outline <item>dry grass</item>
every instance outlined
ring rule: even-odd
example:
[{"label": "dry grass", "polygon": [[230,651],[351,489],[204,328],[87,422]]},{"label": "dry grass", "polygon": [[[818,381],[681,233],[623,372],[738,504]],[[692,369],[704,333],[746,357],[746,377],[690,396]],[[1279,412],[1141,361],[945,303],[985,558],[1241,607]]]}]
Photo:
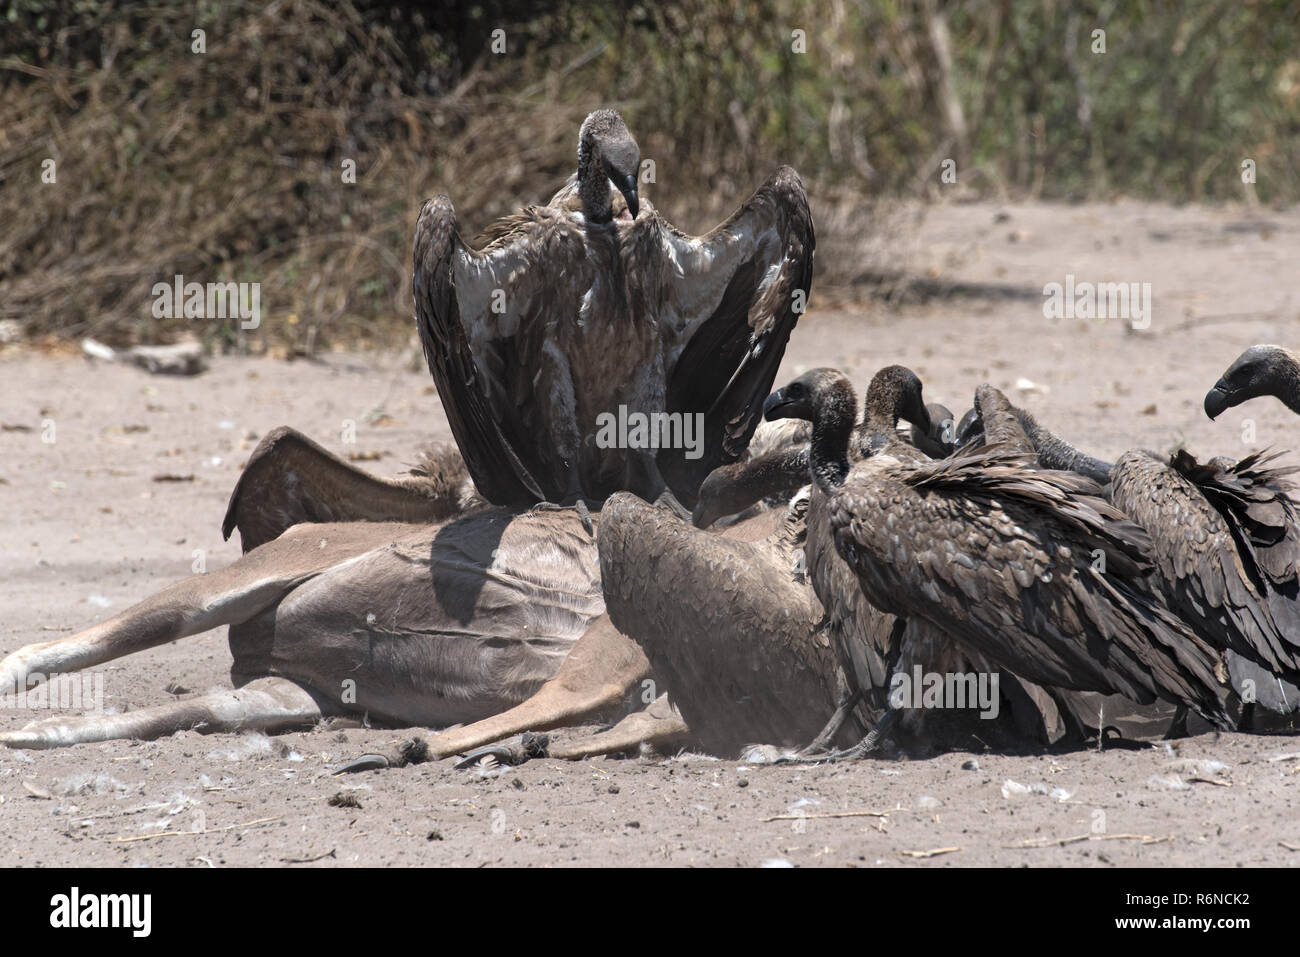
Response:
[{"label": "dry grass", "polygon": [[[364,344],[407,336],[410,310],[410,237],[422,198],[443,190],[453,197],[468,235],[524,202],[544,200],[572,171],[577,128],[588,111],[604,104],[594,89],[575,97],[556,85],[590,58],[557,65],[544,84],[506,91],[512,73],[481,60],[439,98],[405,93],[403,51],[384,33],[370,30],[353,7],[305,0],[291,0],[268,8],[235,5],[206,27],[206,53],[190,52],[191,20],[184,11],[161,8],[146,22],[155,55],[134,60],[125,22],[112,27],[102,66],[19,68],[10,63],[0,122],[1,209],[8,227],[0,239],[0,319],[21,320],[29,335],[94,336],[119,345],[197,335],[219,348],[313,352],[335,343]],[[260,282],[263,326],[247,333],[234,321],[154,318],[152,288],[178,274],[195,281]],[[727,213],[757,181],[704,198],[679,194],[664,209],[687,214],[686,226],[702,229]],[[668,132],[645,136],[644,153],[659,156],[662,173],[680,183],[696,170],[678,164]],[[40,182],[45,160],[54,160],[55,183]],[[344,161],[355,161],[355,183],[344,182]]]},{"label": "dry grass", "polygon": [[[503,210],[519,196],[539,196],[561,173],[546,158],[560,155],[558,139],[571,140],[585,106],[539,111],[508,100],[486,114],[481,106],[494,97],[482,74],[473,71],[451,94],[437,99],[404,93],[396,81],[405,71],[401,50],[384,33],[372,31],[351,6],[292,0],[267,7],[234,4],[206,23],[206,54],[190,52],[191,18],[184,10],[162,7],[147,22],[146,57],[132,56],[141,44],[119,22],[98,69],[88,62],[33,71],[8,65],[0,117],[0,219],[0,319],[21,320],[29,333],[97,337],[113,342],[160,341],[185,333],[256,350],[277,346],[304,349],[404,335],[410,310],[410,238],[421,199],[444,188],[473,219]],[[244,333],[235,322],[153,318],[151,287],[180,273],[190,281],[259,281],[264,322],[256,332]],[[44,160],[54,159],[56,183],[40,182]],[[344,182],[343,161],[356,162],[355,184]]]},{"label": "dry grass", "polygon": [[[699,232],[721,219],[780,161],[797,166],[810,189],[819,235],[817,287],[893,288],[894,236],[909,232],[895,198],[970,195],[1080,195],[1126,188],[1179,198],[1241,195],[1234,165],[1240,155],[1259,157],[1262,196],[1300,192],[1291,158],[1300,154],[1300,132],[1270,119],[1300,96],[1300,66],[1286,49],[1286,26],[1261,60],[1229,55],[1234,46],[1190,29],[1219,9],[1229,30],[1243,31],[1256,13],[1287,23],[1282,7],[1243,12],[1221,0],[1185,21],[1147,7],[1085,11],[1051,0],[1033,8],[981,3],[869,5],[683,0],[646,6],[547,0],[524,15],[504,0],[426,7],[389,0],[239,0],[195,5],[167,0],[77,0],[75,15],[41,0],[8,0],[22,15],[0,38],[0,320],[16,320],[28,342],[92,335],[118,345],[198,336],[217,349],[290,352],[403,341],[410,335],[410,239],[421,200],[440,191],[452,196],[468,236],[525,202],[544,201],[572,170],[577,127],[588,110],[609,104],[623,110],[659,180],[645,191],[680,227]],[[189,280],[261,283],[262,327],[246,332],[233,320],[154,319],[152,287],[180,273]],[[1113,15],[1112,57],[1070,65],[1057,55],[1063,30]],[[936,187],[936,164],[948,154],[969,158],[955,193]],[[940,69],[933,39],[941,9],[955,61]],[[495,24],[505,24],[510,55],[492,56],[484,40]],[[1068,126],[1086,95],[1092,116],[1087,131]],[[790,52],[790,26],[807,30],[808,54]],[[967,106],[959,136],[950,127],[953,94]],[[206,30],[206,53],[191,52],[191,30]],[[53,160],[57,181],[42,182],[43,163]],[[355,183],[344,182],[343,162],[355,161]],[[1165,61],[1188,69],[1185,83]]]}]

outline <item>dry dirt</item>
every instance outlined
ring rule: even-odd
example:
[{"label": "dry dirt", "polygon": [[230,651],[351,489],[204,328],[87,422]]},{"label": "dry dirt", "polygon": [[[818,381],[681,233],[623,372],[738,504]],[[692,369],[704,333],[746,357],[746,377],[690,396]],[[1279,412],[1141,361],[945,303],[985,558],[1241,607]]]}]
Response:
[{"label": "dry dirt", "polygon": [[[379,865],[383,864],[794,865],[1286,865],[1300,862],[1300,741],[1290,737],[1200,734],[1179,744],[1025,757],[956,752],[924,760],[878,760],[834,767],[752,767],[701,756],[534,762],[490,778],[438,764],[339,779],[327,773],[338,760],[394,745],[404,733],[337,726],[272,738],[187,732],[155,743],[119,742],[48,752],[0,751],[0,865]],[[930,208],[875,267],[904,270],[928,282],[895,304],[832,310],[846,298],[819,292],[792,340],[781,379],[814,365],[840,365],[861,384],[882,364],[902,361],[923,376],[928,398],[964,412],[976,384],[988,380],[1025,402],[1052,427],[1102,456],[1138,446],[1164,450],[1181,441],[1201,455],[1246,453],[1243,422],[1254,420],[1254,446],[1300,444],[1300,422],[1271,400],[1251,403],[1211,424],[1199,409],[1202,395],[1241,348],[1260,341],[1300,344],[1300,304],[1292,281],[1300,249],[1300,214],[1289,212],[1120,205],[1071,207],[970,205]],[[217,358],[208,374],[192,379],[153,377],[134,369],[13,351],[0,355],[0,496],[5,506],[0,548],[0,653],[82,629],[186,574],[200,557],[212,569],[239,555],[218,533],[227,495],[258,435],[290,423],[337,452],[379,456],[365,466],[387,474],[412,461],[421,442],[450,437],[439,403],[413,355],[333,355],[319,363]],[[112,663],[104,669],[107,706],[139,708],[229,682],[224,629]],[[1042,286],[1075,280],[1151,282],[1154,308],[1149,331],[1127,335],[1122,320],[1049,322],[1042,316]],[[21,726],[33,713],[0,711],[0,729]],[[342,442],[348,421],[355,423],[355,443]],[[341,793],[358,806],[330,804]]]}]

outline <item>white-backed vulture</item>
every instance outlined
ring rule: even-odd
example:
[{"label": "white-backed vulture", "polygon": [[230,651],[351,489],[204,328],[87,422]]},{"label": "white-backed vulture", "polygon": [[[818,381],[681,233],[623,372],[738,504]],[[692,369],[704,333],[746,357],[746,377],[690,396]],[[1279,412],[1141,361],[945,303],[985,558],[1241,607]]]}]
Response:
[{"label": "white-backed vulture", "polygon": [[[888,690],[896,674],[910,675],[914,665],[921,664],[923,671],[944,674],[989,673],[992,669],[985,655],[968,644],[953,641],[925,618],[886,618],[886,628],[876,621],[882,614],[858,585],[856,573],[838,552],[828,496],[813,493],[809,508],[805,550],[809,575],[825,611],[825,623],[848,674],[873,714],[880,715],[888,709]],[[944,437],[933,433],[936,420],[923,400],[923,386],[917,374],[904,366],[892,365],[877,371],[869,384],[861,423],[854,430],[848,451],[851,465],[882,453],[902,464],[920,466],[929,458],[900,438],[895,425],[904,418],[937,445]],[[1034,738],[1064,732],[1083,738],[1088,732],[1079,702],[1057,688],[1042,688],[1008,675],[1001,688],[1015,709],[1022,732],[1029,729],[1024,717],[1031,712],[1041,723],[1041,731],[1030,732]]]},{"label": "white-backed vulture", "polygon": [[734,757],[745,745],[759,742],[791,747],[805,746],[819,733],[837,703],[837,659],[828,637],[814,630],[821,610],[801,571],[803,518],[800,502],[791,509],[773,509],[719,532],[701,531],[663,508],[648,505],[629,493],[608,498],[602,511],[599,545],[602,580],[611,621],[642,647],[656,675],[687,723],[702,730],[697,739],[709,753]]},{"label": "white-backed vulture", "polygon": [[1209,418],[1214,419],[1228,408],[1236,406],[1252,398],[1270,395],[1279,399],[1293,412],[1300,414],[1300,355],[1277,345],[1254,345],[1243,352],[1229,367],[1204,397],[1204,409]]},{"label": "white-backed vulture", "polygon": [[1083,453],[1042,426],[1030,413],[1017,409],[1016,416],[1044,467],[1077,471],[1104,482],[1108,500],[1149,534],[1156,578],[1171,609],[1205,640],[1232,653],[1227,660],[1234,685],[1245,700],[1283,714],[1300,708],[1300,546],[1300,514],[1289,494],[1294,485],[1286,478],[1296,469],[1270,466],[1282,453],[1256,452],[1237,462],[1217,459],[1202,463],[1182,449],[1165,461],[1150,452],[1128,451],[1110,465]]},{"label": "white-backed vulture", "polygon": [[[923,399],[923,386],[916,374],[904,366],[893,365],[880,369],[873,377],[864,400],[862,420],[854,432],[850,455],[864,458],[876,450],[887,449],[897,456],[909,459],[933,457],[914,443],[910,445],[899,436],[896,426],[901,418],[911,423],[913,437],[924,436],[928,446],[937,452],[951,437],[951,413],[944,407],[927,405]],[[782,493],[789,494],[810,482],[809,442],[811,433],[805,428],[790,433],[791,439],[777,448],[752,455],[746,460],[715,469],[701,486],[692,519],[697,526],[705,529],[720,517],[735,514],[761,499]],[[932,408],[943,417],[937,420],[929,414]]]},{"label": "white-backed vulture", "polygon": [[[551,206],[531,206],[494,226],[480,250],[463,243],[451,201],[443,195],[424,202],[415,231],[413,291],[419,334],[455,438],[480,494],[494,504],[518,507],[540,502],[599,502],[618,489],[654,499],[667,487],[689,508],[704,477],[715,467],[738,459],[761,417],[761,406],[810,290],[815,239],[806,197],[796,172],[782,166],[724,223],[699,238],[679,232],[636,194],[640,152],[617,113],[603,109],[586,118],[580,134],[575,189],[561,190]],[[622,417],[649,416],[650,427],[612,444],[601,428]],[[611,182],[624,197],[628,218],[615,218]],[[687,433],[702,420],[702,434]]]},{"label": "white-backed vulture", "polygon": [[[891,677],[900,669],[956,674],[989,669],[986,663],[944,642],[927,641],[924,627],[905,645],[895,618],[866,603],[842,560],[837,563],[849,580],[837,579],[829,607],[822,605],[804,573],[807,494],[797,495],[788,508],[772,508],[720,532],[697,529],[669,511],[622,492],[608,499],[601,514],[600,553],[607,609],[612,623],[641,646],[659,682],[706,751],[733,756],[745,745],[762,742],[814,754],[834,743],[859,739],[886,709]],[[913,710],[904,728],[906,743],[930,749],[948,746],[1040,747],[1055,740],[1069,721],[1041,690],[1009,678],[999,686],[998,721],[981,720],[974,704],[962,710]]]},{"label": "white-backed vulture", "polygon": [[[1149,540],[1144,532],[1103,500],[1096,483],[1072,473],[1030,469],[1027,456],[993,447],[962,451],[938,463],[908,464],[882,453],[850,466],[855,397],[847,379],[835,370],[818,368],[773,393],[765,404],[765,418],[797,417],[814,423],[811,453],[814,499],[823,496],[836,549],[856,574],[861,589],[873,606],[906,619],[919,618],[1013,673],[1043,686],[1121,694],[1142,704],[1162,699],[1194,709],[1216,727],[1232,727],[1224,705],[1227,677],[1221,654],[1181,624],[1147,581]],[[853,753],[864,753],[876,745],[875,731]],[[1098,571],[1098,555],[1105,559],[1105,572]]]}]

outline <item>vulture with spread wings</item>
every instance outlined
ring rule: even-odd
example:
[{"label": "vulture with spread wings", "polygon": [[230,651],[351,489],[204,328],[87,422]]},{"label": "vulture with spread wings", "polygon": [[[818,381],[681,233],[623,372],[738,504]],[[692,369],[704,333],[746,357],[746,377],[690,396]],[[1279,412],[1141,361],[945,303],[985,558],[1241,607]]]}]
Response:
[{"label": "vulture with spread wings", "polygon": [[689,508],[708,472],[741,456],[757,424],[788,339],[809,295],[815,239],[805,191],[795,170],[782,166],[725,222],[700,238],[678,231],[637,195],[640,152],[617,112],[602,110],[589,115],[580,132],[577,173],[547,206],[532,206],[491,226],[478,250],[461,240],[452,203],[443,195],[424,202],[415,231],[413,290],[419,334],[451,427],[479,493],[495,504],[519,507],[541,502],[597,502],[622,489],[652,500],[668,488]]}]

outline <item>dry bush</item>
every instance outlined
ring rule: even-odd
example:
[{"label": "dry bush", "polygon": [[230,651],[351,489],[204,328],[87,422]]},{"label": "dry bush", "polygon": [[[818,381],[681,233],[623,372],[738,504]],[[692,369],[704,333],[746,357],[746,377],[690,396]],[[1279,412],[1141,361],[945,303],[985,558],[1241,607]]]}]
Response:
[{"label": "dry bush", "polygon": [[[466,235],[525,203],[544,201],[573,170],[578,124],[596,106],[622,109],[658,179],[646,192],[670,219],[695,232],[723,218],[780,162],[799,168],[811,193],[819,234],[818,289],[884,276],[908,226],[896,200],[1001,196],[1104,198],[1122,193],[1172,199],[1293,200],[1300,192],[1300,68],[1296,3],[1211,0],[1183,11],[1153,1],[903,2],[682,0],[660,3],[542,0],[524,9],[508,0],[426,4],[396,0],[210,0],[196,4],[171,0],[0,0],[0,90],[0,319],[19,320],[30,337],[95,335],[120,344],[198,334],[218,347],[311,351],[332,345],[403,341],[410,337],[410,239],[421,200],[442,191],[454,198]],[[245,333],[235,321],[154,319],[151,288],[179,274],[196,281],[260,282],[263,326]],[[1260,185],[1245,189],[1236,172],[1242,156],[1259,161]],[[961,182],[941,187],[936,173],[945,157],[957,160]],[[1088,53],[1091,28],[1107,29],[1108,53]],[[505,30],[507,56],[488,49],[495,29]],[[195,27],[206,30],[206,53],[190,51]],[[356,184],[342,182],[343,161],[356,161]],[[57,182],[40,181],[46,159],[56,162]]]},{"label": "dry bush", "polygon": [[[390,31],[376,30],[351,5],[289,0],[278,4],[223,3],[197,18],[182,5],[158,7],[134,23],[126,15],[97,25],[94,55],[20,70],[9,63],[0,118],[0,214],[7,226],[0,238],[0,318],[21,320],[31,333],[98,336],[114,342],[158,341],[186,332],[227,344],[318,348],[330,341],[362,341],[405,336],[410,316],[410,238],[421,199],[445,188],[475,219],[504,211],[521,195],[537,195],[560,174],[547,159],[568,151],[583,110],[578,106],[551,114],[499,99],[489,78],[474,69],[441,96],[415,95],[401,87],[412,76],[408,59]],[[154,319],[152,285],[180,273],[189,281],[259,281],[264,322],[258,331],[244,334],[236,321]],[[206,53],[190,51],[196,21],[206,30]],[[41,183],[42,161],[55,160],[56,183]],[[356,184],[343,182],[343,161],[356,161]]]}]

